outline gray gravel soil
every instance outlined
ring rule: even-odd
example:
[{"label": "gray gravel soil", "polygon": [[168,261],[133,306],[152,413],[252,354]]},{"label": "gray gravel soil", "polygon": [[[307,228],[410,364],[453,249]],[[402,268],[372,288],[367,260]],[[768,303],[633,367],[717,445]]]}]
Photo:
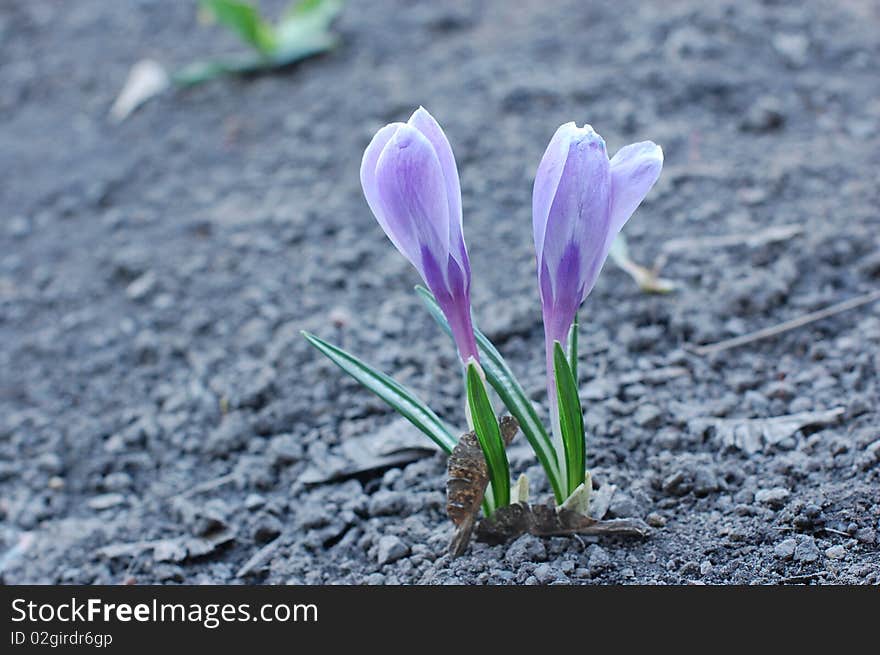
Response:
[{"label": "gray gravel soil", "polygon": [[[869,304],[769,339],[704,357],[688,347],[749,333],[880,287],[880,8],[870,1],[466,2],[350,1],[337,25],[343,45],[326,55],[269,76],[220,80],[153,100],[118,126],[106,114],[134,62],[149,56],[171,67],[238,47],[229,34],[198,24],[194,3],[164,0],[122,2],[31,0],[0,5],[0,576],[5,583],[360,583],[375,584],[880,583],[880,303]],[[590,122],[612,150],[646,138],[662,144],[667,161],[660,181],[625,229],[634,258],[647,263],[666,253],[663,275],[680,284],[668,297],[645,295],[610,262],[581,314],[581,387],[588,433],[588,460],[606,516],[643,517],[653,528],[647,539],[520,538],[504,546],[475,545],[457,561],[444,554],[452,529],[444,510],[445,459],[438,453],[408,450],[410,463],[380,458],[355,475],[344,475],[352,443],[431,445],[302,340],[301,328],[340,343],[418,391],[450,422],[464,425],[456,354],[411,293],[418,275],[388,243],[363,201],[358,180],[359,157],[374,131],[424,104],[445,127],[459,160],[476,317],[537,401],[544,404],[542,332],[530,224],[531,181],[543,149],[559,123]],[[509,451],[514,473],[527,471],[538,498],[548,497],[547,482],[521,436]],[[758,419],[822,411],[822,420],[754,423]],[[764,231],[793,225],[781,239]]]}]

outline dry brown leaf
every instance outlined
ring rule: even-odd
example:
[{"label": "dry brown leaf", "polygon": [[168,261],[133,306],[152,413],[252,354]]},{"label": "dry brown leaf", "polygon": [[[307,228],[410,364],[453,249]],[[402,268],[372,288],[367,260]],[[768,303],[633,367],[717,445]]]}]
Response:
[{"label": "dry brown leaf", "polygon": [[496,510],[491,518],[480,520],[476,530],[476,535],[479,540],[495,544],[499,544],[527,533],[537,536],[595,535],[646,536],[649,532],[648,526],[640,519],[597,520],[574,511],[553,507],[549,505],[530,505],[526,503],[516,503]]},{"label": "dry brown leaf", "polygon": [[[457,528],[449,547],[450,552],[455,556],[462,554],[469,541],[488,482],[488,470],[482,450],[474,432],[464,433],[448,459],[447,498],[447,514]],[[505,446],[510,445],[518,430],[518,422],[512,417],[506,416],[501,418],[499,423]]]}]

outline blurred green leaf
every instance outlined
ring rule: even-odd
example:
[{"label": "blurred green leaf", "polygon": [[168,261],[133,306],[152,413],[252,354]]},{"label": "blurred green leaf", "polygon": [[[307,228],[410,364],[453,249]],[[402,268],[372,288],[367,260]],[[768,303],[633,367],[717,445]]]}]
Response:
[{"label": "blurred green leaf", "polygon": [[249,3],[236,0],[200,0],[201,7],[212,14],[219,23],[234,31],[242,40],[265,56],[270,56],[278,47],[277,35],[273,26],[263,19],[255,7]]},{"label": "blurred green leaf", "polygon": [[576,311],[572,325],[569,332],[568,347],[568,358],[573,378],[576,384],[578,383],[578,351],[579,321],[578,314]]},{"label": "blurred green leaf", "polygon": [[[541,422],[533,405],[503,357],[490,341],[480,330],[475,328],[475,337],[481,356],[481,365],[488,381],[501,399],[507,409],[518,421],[520,428],[536,454],[546,473],[558,503],[562,503],[565,498],[563,487],[564,483],[559,472],[555,450],[546,429]],[[421,286],[417,286],[416,291],[431,315],[444,331],[451,337],[451,331],[442,311],[429,290]]]},{"label": "blurred green leaf", "polygon": [[467,398],[474,431],[485,456],[489,477],[489,487],[493,499],[492,508],[496,509],[510,504],[510,475],[505,446],[497,419],[488,396],[477,365],[471,362],[467,368]]},{"label": "blurred green leaf", "polygon": [[566,461],[565,466],[568,494],[573,493],[575,489],[584,482],[585,470],[585,437],[582,410],[576,384],[561,344],[557,340],[554,344],[554,370],[556,381],[560,426]]},{"label": "blurred green leaf", "polygon": [[419,429],[448,454],[452,452],[457,442],[448,428],[438,416],[420,399],[411,391],[390,377],[374,369],[349,353],[303,330],[303,335],[306,340],[348,374],[379,397]]},{"label": "blurred green leaf", "polygon": [[209,12],[221,23],[236,32],[243,41],[255,50],[249,53],[195,62],[176,72],[172,77],[173,82],[181,86],[198,84],[226,74],[246,74],[280,68],[331,49],[337,45],[338,37],[330,31],[331,24],[343,8],[344,0],[303,0],[292,4],[279,22],[273,25],[266,21],[250,3],[233,0],[200,0],[202,7]]},{"label": "blurred green leaf", "polygon": [[274,57],[275,63],[279,65],[286,65],[304,57],[331,49],[338,43],[338,37],[330,31],[330,26],[343,8],[343,0],[303,0],[302,2],[294,3],[277,26],[278,50]]}]

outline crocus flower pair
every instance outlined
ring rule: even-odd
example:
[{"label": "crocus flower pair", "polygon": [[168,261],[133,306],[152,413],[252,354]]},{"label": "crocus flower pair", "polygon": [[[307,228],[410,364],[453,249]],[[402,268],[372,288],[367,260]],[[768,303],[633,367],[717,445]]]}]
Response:
[{"label": "crocus flower pair", "polygon": [[[658,179],[663,161],[662,149],[650,141],[625,146],[609,161],[604,141],[588,124],[581,128],[570,122],[557,129],[538,167],[533,192],[533,228],[547,352],[548,380],[553,380],[552,353],[554,341],[565,345],[577,309],[592,290],[615,237]],[[378,222],[397,249],[416,267],[446,316],[463,362],[479,361],[471,319],[470,296],[471,271],[462,231],[462,209],[459,177],[452,149],[439,123],[421,106],[406,123],[393,123],[380,129],[366,149],[361,166],[361,181],[367,201]]]}]

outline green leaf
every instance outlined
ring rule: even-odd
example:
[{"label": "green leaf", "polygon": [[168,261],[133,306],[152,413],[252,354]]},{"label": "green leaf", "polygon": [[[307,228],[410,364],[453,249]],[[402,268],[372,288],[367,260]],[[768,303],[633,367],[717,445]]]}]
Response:
[{"label": "green leaf", "polygon": [[578,315],[576,312],[569,332],[568,345],[569,350],[568,355],[569,364],[571,369],[572,375],[576,383],[578,382],[578,342],[579,324]]},{"label": "green leaf", "polygon": [[337,36],[330,31],[331,25],[342,9],[344,2],[340,0],[303,0],[292,5],[277,26],[278,51],[274,58],[277,65],[286,65],[301,59],[333,48],[338,42]]},{"label": "green leaf", "polygon": [[467,366],[467,397],[473,428],[486,460],[488,470],[494,509],[510,504],[510,475],[505,446],[497,419],[486,391],[478,366],[472,362]]},{"label": "green leaf", "polygon": [[[475,328],[475,337],[481,356],[481,364],[487,380],[491,384],[509,412],[516,418],[524,435],[529,442],[546,473],[554,493],[557,503],[562,503],[568,495],[564,493],[565,483],[561,476],[553,444],[532,403],[502,356],[487,337]],[[416,291],[431,315],[446,333],[451,337],[451,330],[439,306],[430,291],[418,285]]]},{"label": "green leaf", "polygon": [[573,493],[576,488],[584,482],[585,474],[585,437],[582,411],[576,383],[561,344],[557,340],[554,344],[554,370],[556,381],[560,426],[565,455],[567,488],[568,494]]},{"label": "green leaf", "polygon": [[200,0],[201,6],[215,17],[218,22],[235,32],[243,42],[253,47],[263,55],[268,57],[278,48],[278,42],[276,32],[272,25],[265,21],[254,6],[249,3],[236,0]]},{"label": "green leaf", "polygon": [[365,387],[374,393],[419,429],[448,454],[452,452],[457,442],[448,428],[438,416],[420,399],[411,391],[385,374],[374,369],[349,353],[303,330],[303,335],[307,341]]}]

